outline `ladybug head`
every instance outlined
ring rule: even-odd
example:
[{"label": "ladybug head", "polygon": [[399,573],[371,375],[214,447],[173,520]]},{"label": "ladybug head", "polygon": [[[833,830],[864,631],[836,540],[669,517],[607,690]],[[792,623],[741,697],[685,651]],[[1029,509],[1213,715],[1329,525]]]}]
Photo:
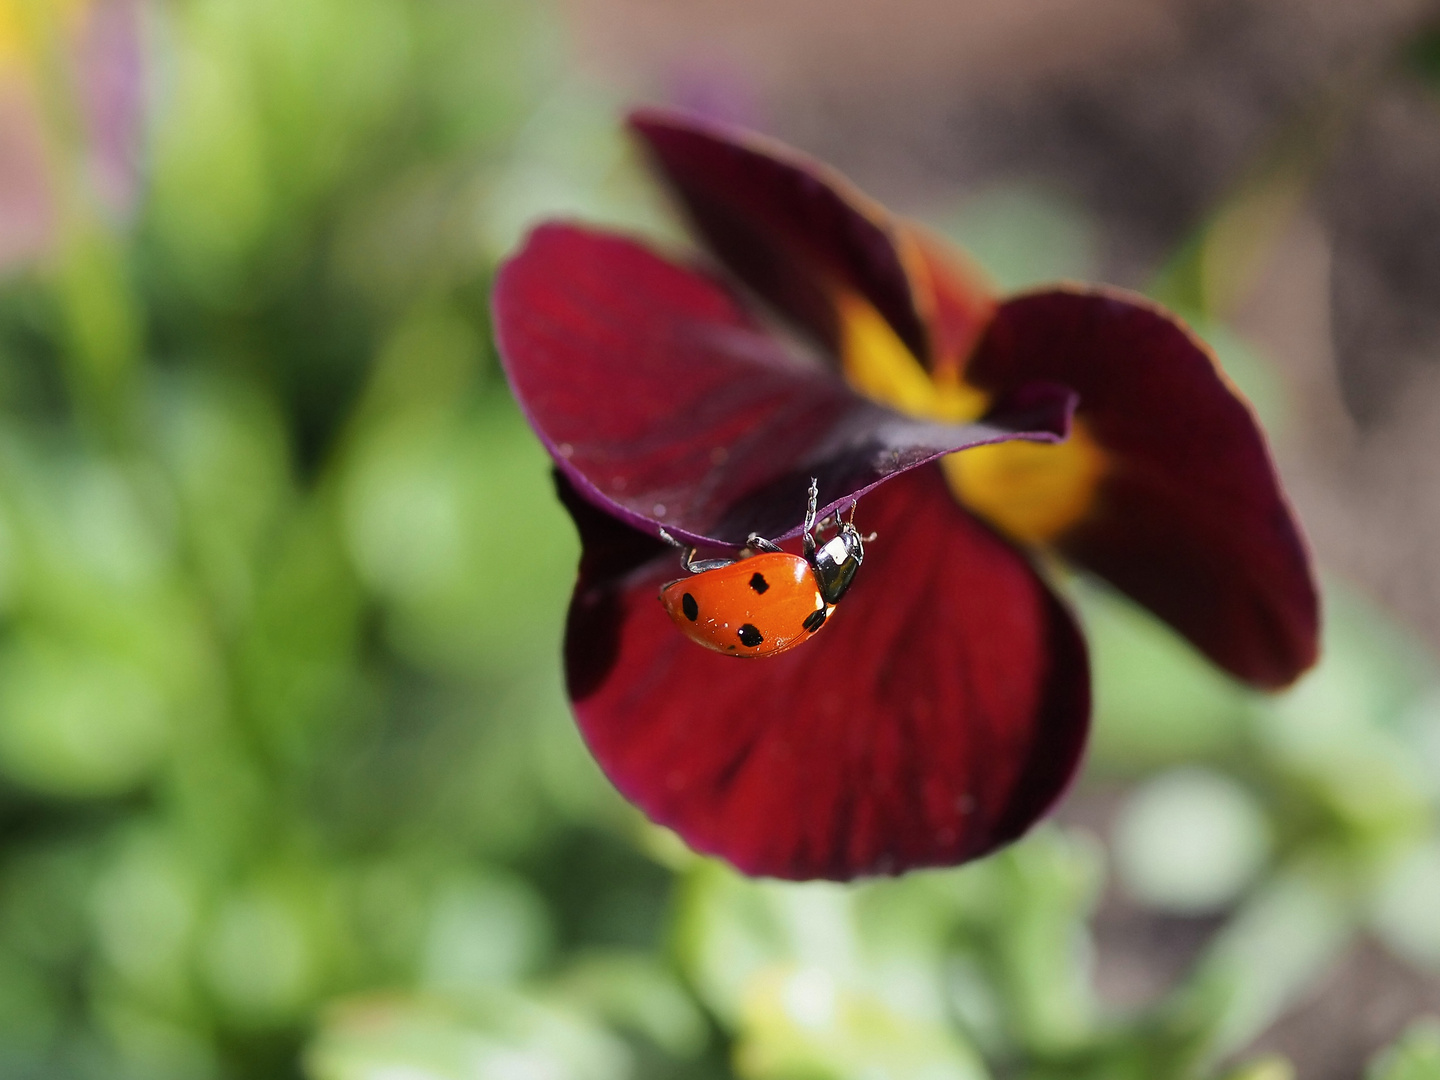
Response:
[{"label": "ladybug head", "polygon": [[843,522],[835,536],[817,549],[810,559],[811,565],[826,604],[837,604],[848,589],[863,559],[864,553],[863,538],[852,522]]}]

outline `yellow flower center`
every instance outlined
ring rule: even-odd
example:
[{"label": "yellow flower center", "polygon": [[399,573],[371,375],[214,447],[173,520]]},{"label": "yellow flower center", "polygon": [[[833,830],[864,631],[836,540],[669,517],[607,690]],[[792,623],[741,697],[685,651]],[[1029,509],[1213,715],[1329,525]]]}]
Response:
[{"label": "yellow flower center", "polygon": [[950,423],[963,423],[978,419],[990,407],[987,394],[960,381],[957,375],[939,379],[932,378],[875,307],[857,293],[843,293],[838,306],[842,331],[842,361],[847,381],[863,395],[909,415]]},{"label": "yellow flower center", "polygon": [[[1074,421],[1068,441],[1056,444],[1016,440],[968,449],[945,457],[941,463],[952,491],[963,504],[1012,539],[1026,545],[1047,544],[1079,522],[1090,509],[1105,471],[1106,458],[1082,419]],[[987,394],[962,382],[959,372],[932,378],[872,304],[859,295],[846,292],[838,303],[842,334],[842,360],[846,378],[860,393],[909,415],[959,424],[979,419],[991,404]]]}]

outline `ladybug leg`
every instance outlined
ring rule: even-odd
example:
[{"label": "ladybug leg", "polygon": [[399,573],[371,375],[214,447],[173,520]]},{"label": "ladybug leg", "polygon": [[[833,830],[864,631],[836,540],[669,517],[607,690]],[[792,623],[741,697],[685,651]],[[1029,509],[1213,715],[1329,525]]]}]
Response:
[{"label": "ladybug leg", "polygon": [[659,530],[660,538],[672,546],[682,549],[682,565],[685,570],[696,574],[730,565],[734,560],[725,558],[700,560],[696,560],[697,549],[693,546],[686,547],[672,537],[662,526]]},{"label": "ladybug leg", "polygon": [[818,502],[818,479],[812,476],[808,491],[807,508],[804,523],[804,530],[807,534],[812,531],[815,525]]},{"label": "ladybug leg", "polygon": [[772,542],[761,537],[755,533],[751,533],[747,539],[747,547],[756,552],[779,553],[783,553],[783,549]]},{"label": "ladybug leg", "polygon": [[725,558],[696,560],[697,548],[689,547],[682,556],[682,565],[689,573],[696,574],[731,565],[735,560]]},{"label": "ladybug leg", "polygon": [[812,476],[809,487],[807,508],[803,526],[803,538],[805,557],[809,560],[813,559],[816,549],[816,545],[813,535],[818,502],[818,479]]}]

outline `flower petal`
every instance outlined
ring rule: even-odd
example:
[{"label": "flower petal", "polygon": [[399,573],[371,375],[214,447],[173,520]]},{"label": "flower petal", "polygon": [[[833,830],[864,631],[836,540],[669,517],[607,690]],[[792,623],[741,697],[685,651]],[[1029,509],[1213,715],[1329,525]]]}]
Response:
[{"label": "flower petal", "polygon": [[[772,140],[672,112],[641,109],[630,116],[631,127],[644,141],[654,161],[685,206],[698,232],[727,267],[775,308],[811,331],[835,356],[844,350],[848,318],[858,300],[877,311],[921,364],[929,365],[936,353],[966,352],[993,309],[993,300],[976,272],[967,273],[968,294],[962,297],[952,289],[942,307],[938,305],[928,277],[930,261],[923,253],[934,242],[896,219],[831,168]],[[958,262],[951,269],[961,279]]]},{"label": "flower petal", "polygon": [[[1037,378],[1071,385],[1080,395],[1073,439],[1053,454],[1018,456],[983,451],[954,459],[962,498],[1011,536],[1048,542],[1068,557],[1097,573],[1168,622],[1217,664],[1255,686],[1278,687],[1289,683],[1313,663],[1317,653],[1318,599],[1307,550],[1278,482],[1266,443],[1250,409],[1225,378],[1208,349],[1167,313],[1141,298],[1116,292],[1061,289],[1022,296],[1003,303],[966,371],[967,381],[992,394]],[[993,474],[977,481],[978,468]]]},{"label": "flower petal", "polygon": [[664,528],[679,541],[739,547],[752,530],[772,539],[799,533],[811,476],[819,479],[822,513],[844,505],[894,475],[961,448],[1012,438],[1052,440],[1064,436],[1074,395],[1057,387],[1022,386],[984,419],[970,424],[943,423],[904,416],[855,394],[836,373],[785,348],[746,312],[723,285],[699,272],[667,262],[630,240],[565,225],[541,226],[501,271],[494,293],[495,329],[502,358],[515,394],[562,470],[589,499],[654,537]]},{"label": "flower petal", "polygon": [[936,468],[914,470],[871,494],[859,507],[859,525],[877,533],[854,585],[820,636],[783,656],[752,661],[721,656],[698,647],[678,633],[656,599],[657,586],[678,572],[675,558],[570,492],[565,495],[586,546],[567,628],[567,674],[577,719],[595,757],[623,794],[698,850],[721,856],[748,874],[835,880],[964,862],[1019,836],[1054,803],[1076,768],[1088,729],[1089,697],[1085,647],[1070,616],[1023,558],[955,503]]}]

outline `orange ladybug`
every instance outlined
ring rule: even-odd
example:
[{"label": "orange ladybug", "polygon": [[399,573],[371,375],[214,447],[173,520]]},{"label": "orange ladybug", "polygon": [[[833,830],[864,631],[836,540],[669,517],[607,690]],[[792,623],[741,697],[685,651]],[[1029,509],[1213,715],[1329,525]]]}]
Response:
[{"label": "orange ladybug", "polygon": [[729,655],[753,657],[774,656],[807,641],[823,626],[850,585],[864,557],[863,540],[852,522],[840,522],[838,534],[818,548],[813,532],[819,485],[812,479],[804,528],[804,557],[787,553],[771,542],[751,533],[746,545],[754,554],[735,560],[694,560],[695,548],[687,549],[681,564],[695,576],[663,584],[658,597],[671,619],[687,637],[706,648]]}]

